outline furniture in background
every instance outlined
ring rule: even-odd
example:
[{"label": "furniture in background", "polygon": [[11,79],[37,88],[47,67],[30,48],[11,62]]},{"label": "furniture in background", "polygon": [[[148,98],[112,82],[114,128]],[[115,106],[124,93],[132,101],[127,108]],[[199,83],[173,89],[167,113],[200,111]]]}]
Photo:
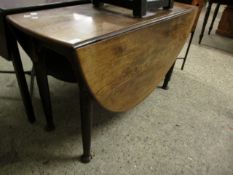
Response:
[{"label": "furniture in background", "polygon": [[161,7],[164,9],[168,9],[173,7],[173,0],[116,0],[118,1],[112,0],[92,0],[92,4],[93,3],[95,7],[100,7],[104,5],[104,3],[112,4],[118,6],[130,9],[133,11],[133,16],[138,17],[140,17],[145,16],[148,11],[154,11]]},{"label": "furniture in background", "polygon": [[[32,123],[35,122],[35,116],[33,110],[31,99],[28,89],[21,60],[20,61],[19,51],[17,46],[17,42],[15,40],[11,35],[9,31],[8,25],[6,24],[5,17],[10,14],[12,14],[29,11],[35,10],[39,10],[51,8],[81,4],[89,2],[88,0],[35,0],[31,1],[27,0],[1,0],[0,3],[0,56],[1,56],[7,60],[12,62],[14,67],[14,71],[0,71],[0,73],[16,73],[17,80],[25,108],[28,120]],[[26,73],[30,74],[32,72],[28,71]]]},{"label": "furniture in background", "polygon": [[233,1],[231,0],[209,0],[208,3],[208,7],[207,7],[203,23],[200,35],[199,36],[199,43],[200,45],[203,38],[205,30],[205,28],[207,24],[208,20],[212,5],[214,4],[212,3],[217,3],[213,16],[209,29],[208,34],[210,34],[214,24],[214,22],[218,13],[220,5],[226,5],[233,6]]},{"label": "furniture in background", "polygon": [[[191,4],[197,6],[198,8],[198,12],[196,16],[195,21],[191,30],[191,32],[187,48],[185,54],[186,55],[182,58],[178,58],[178,59],[182,59],[183,61],[181,68],[181,70],[183,70],[186,62],[187,58],[190,48],[193,38],[196,28],[198,20],[204,4],[204,0],[191,0]],[[183,0],[179,0],[177,1],[181,1]]]},{"label": "furniture in background", "polygon": [[223,12],[222,16],[219,23],[218,27],[216,31],[217,34],[227,37],[233,38],[233,6],[227,6]]},{"label": "furniture in background", "polygon": [[[195,20],[193,24],[192,28],[190,32],[190,37],[189,39],[187,48],[185,52],[185,55],[186,56],[177,58],[178,59],[182,59],[183,61],[181,68],[181,70],[183,70],[185,65],[186,61],[190,48],[193,38],[197,24],[202,8],[203,8],[204,0],[174,0],[181,3],[190,4],[198,7],[198,11],[196,15]],[[175,64],[175,62],[169,70],[165,77],[162,87],[162,89],[167,90],[169,89],[168,84],[171,79],[171,78]]]},{"label": "furniture in background", "polygon": [[13,33],[19,42],[32,59],[40,93],[47,118],[52,116],[51,104],[47,76],[49,74],[59,79],[67,81],[75,81],[80,88],[80,100],[81,122],[83,149],[82,162],[89,162],[91,159],[91,152],[92,104],[95,99],[102,107],[110,111],[117,112],[127,111],[142,101],[152,92],[163,78],[176,59],[186,40],[190,31],[196,12],[196,8],[188,5],[180,4],[175,5],[173,9],[165,10],[157,10],[156,13],[148,13],[144,18],[134,18],[131,14],[130,10],[121,10],[122,8],[114,7],[108,9],[109,6],[100,9],[95,8],[90,4],[40,11],[34,11],[37,15],[36,20],[29,16],[30,12],[8,16],[7,18]]}]

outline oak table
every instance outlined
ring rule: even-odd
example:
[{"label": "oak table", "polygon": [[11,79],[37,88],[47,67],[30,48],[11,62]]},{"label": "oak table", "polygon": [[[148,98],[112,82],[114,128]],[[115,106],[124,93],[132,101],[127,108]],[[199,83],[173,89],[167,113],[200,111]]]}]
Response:
[{"label": "oak table", "polygon": [[[90,1],[88,0],[1,0],[0,3],[0,56],[1,56],[7,60],[12,61],[16,75],[21,94],[26,111],[27,116],[29,121],[32,123],[36,120],[34,114],[30,95],[28,89],[23,69],[21,60],[20,59],[16,41],[14,39],[11,35],[9,31],[9,29],[6,23],[5,18],[7,15],[22,12],[52,8],[67,6],[75,5],[80,4],[87,3]],[[10,71],[0,71],[3,73],[13,73]]]},{"label": "oak table", "polygon": [[[81,160],[84,162],[89,162],[91,158],[91,134],[92,112],[92,104],[93,100],[97,101],[102,107],[110,111],[117,112],[121,112],[126,111],[138,104],[148,96],[156,87],[163,78],[175,60],[186,40],[193,24],[196,13],[196,8],[192,6],[181,4],[176,4],[172,10],[159,10],[155,12],[148,12],[146,16],[142,18],[133,18],[130,10],[128,10],[108,5],[98,9],[89,4],[41,11],[32,11],[36,16],[31,16],[30,13],[24,13],[6,16],[16,37],[26,51],[31,52],[31,58],[33,62],[40,91],[41,98],[48,99],[44,101],[47,111],[51,112],[49,93],[47,78],[48,72],[58,69],[53,75],[56,77],[56,73],[68,71],[67,66],[70,68],[71,75],[79,85],[80,93],[81,127],[82,131],[83,148],[84,152]],[[47,57],[48,54],[54,54],[54,57]],[[60,79],[68,80],[68,76]],[[27,47],[23,43],[28,43]]]}]

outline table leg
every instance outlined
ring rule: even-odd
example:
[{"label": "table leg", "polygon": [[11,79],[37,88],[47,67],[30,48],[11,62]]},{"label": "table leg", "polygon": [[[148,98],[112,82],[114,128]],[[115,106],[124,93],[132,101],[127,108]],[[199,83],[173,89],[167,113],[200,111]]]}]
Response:
[{"label": "table leg", "polygon": [[93,103],[93,101],[91,95],[86,87],[81,85],[83,83],[80,83],[80,104],[81,122],[82,137],[83,147],[83,155],[81,156],[81,160],[83,163],[87,163],[91,161],[92,158],[91,153],[91,139],[92,121]]},{"label": "table leg", "polygon": [[12,60],[14,68],[16,74],[17,80],[20,90],[22,98],[25,108],[27,116],[28,119],[30,123],[34,123],[36,119],[35,118],[34,111],[33,109],[31,97],[28,88],[27,83],[25,77],[21,60],[19,52],[16,41],[14,41],[14,43],[12,39],[12,45],[11,44],[12,54]]},{"label": "table leg", "polygon": [[38,62],[34,64],[35,71],[36,77],[37,82],[39,91],[42,104],[46,118],[47,124],[45,128],[47,131],[51,131],[55,129],[55,126],[53,120],[52,109],[50,95],[48,81],[46,69],[45,65],[40,61],[38,61]]},{"label": "table leg", "polygon": [[30,94],[32,98],[34,90],[34,86],[35,72],[34,67],[32,67],[30,78],[31,78],[30,85]]},{"label": "table leg", "polygon": [[204,33],[205,29],[209,16],[212,4],[212,2],[209,2],[206,13],[204,19],[202,27],[201,33],[199,37],[199,45],[201,43]]},{"label": "table leg", "polygon": [[55,129],[55,127],[53,119],[52,108],[48,81],[46,64],[45,59],[45,54],[42,49],[40,51],[37,47],[36,43],[33,41],[31,42],[32,48],[32,57],[33,65],[37,82],[38,87],[41,100],[47,123],[46,124],[45,130],[47,131],[51,131]]},{"label": "table leg", "polygon": [[194,34],[194,32],[191,32],[191,34],[188,45],[185,55],[184,59],[183,57],[183,62],[181,68],[182,71],[184,68],[184,64],[185,66],[186,61],[190,48],[193,38]]},{"label": "table leg", "polygon": [[168,84],[171,78],[175,64],[176,63],[174,63],[169,70],[166,75],[164,81],[162,88],[162,89],[167,90],[169,89]]}]

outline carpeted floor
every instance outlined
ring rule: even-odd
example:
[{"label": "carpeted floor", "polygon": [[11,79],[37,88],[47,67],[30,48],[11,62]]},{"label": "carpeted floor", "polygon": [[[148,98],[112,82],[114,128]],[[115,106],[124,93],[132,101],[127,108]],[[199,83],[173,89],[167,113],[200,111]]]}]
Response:
[{"label": "carpeted floor", "polygon": [[[78,159],[82,152],[82,148],[80,132],[79,99],[77,85],[66,83],[50,78],[50,83],[53,109],[57,128],[54,132],[48,133],[43,130],[44,118],[36,87],[33,99],[37,120],[36,124],[30,126],[26,119],[15,76],[0,74],[0,175],[79,175],[124,175],[132,174],[139,175],[178,175],[182,174],[189,175],[233,175],[233,40],[215,35],[214,30],[209,37],[206,33],[200,46],[197,42],[204,13],[202,13],[184,72],[179,69],[181,61],[177,61],[173,77],[170,83],[170,88],[167,92],[158,88],[143,102],[128,112],[122,113],[111,113],[102,109],[96,104],[94,109],[95,113],[92,144],[94,158],[90,164],[81,164]],[[11,64],[1,59],[0,68],[12,69]],[[30,62],[24,54],[24,61],[25,69],[30,69]],[[221,16],[219,15],[216,21],[216,26]]]}]

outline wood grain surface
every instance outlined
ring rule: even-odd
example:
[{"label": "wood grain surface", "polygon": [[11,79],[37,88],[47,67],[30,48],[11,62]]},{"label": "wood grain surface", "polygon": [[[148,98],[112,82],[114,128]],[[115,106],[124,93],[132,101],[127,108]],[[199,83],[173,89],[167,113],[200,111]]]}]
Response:
[{"label": "wood grain surface", "polygon": [[198,11],[196,16],[195,21],[192,28],[192,32],[194,32],[196,28],[197,23],[201,12],[204,5],[204,0],[176,0],[174,1],[187,4],[191,4],[198,7]]},{"label": "wood grain surface", "polygon": [[178,4],[171,10],[159,10],[154,13],[149,13],[143,18],[133,18],[130,10],[125,9],[116,7],[108,6],[100,10],[93,8],[92,4],[87,5],[82,5],[62,8],[58,8],[50,10],[36,11],[31,12],[12,15],[7,16],[8,21],[19,29],[22,30],[28,34],[38,38],[52,42],[64,44],[64,45],[75,46],[77,47],[92,43],[105,38],[125,31],[134,29],[144,25],[150,24],[162,20],[168,19],[181,14],[189,13],[193,10],[190,6]]},{"label": "wood grain surface", "polygon": [[194,11],[188,14],[177,16],[171,19],[161,21],[153,25],[149,26],[133,31],[128,32],[106,40],[77,49],[77,58],[82,70],[85,79],[93,95],[100,104],[105,108],[111,111],[118,112],[125,111],[131,108],[140,102],[153,91],[172,65],[184,44],[191,29],[195,15]]},{"label": "wood grain surface", "polygon": [[68,46],[74,50],[76,54],[72,59],[76,61],[77,65],[72,66],[77,69],[81,69],[80,74],[76,74],[77,77],[83,77],[86,83],[88,88],[98,103],[102,105],[105,109],[116,112],[126,111],[140,102],[152,92],[174,62],[186,40],[193,24],[196,13],[196,8],[190,5],[176,4],[174,8],[170,10],[160,10],[153,13],[149,13],[143,18],[133,18],[130,10],[109,6],[101,10],[93,8],[92,5],[84,5],[33,12],[37,15],[31,15],[32,12],[13,15],[8,16],[8,21],[19,30],[39,41],[49,43],[54,46],[55,44],[59,48]]},{"label": "wood grain surface", "polygon": [[0,56],[1,56],[8,60],[11,60],[11,47],[9,41],[11,36],[10,36],[8,27],[6,24],[6,17],[7,15],[19,13],[45,9],[49,9],[74,5],[82,4],[91,2],[88,0],[0,0]]}]

